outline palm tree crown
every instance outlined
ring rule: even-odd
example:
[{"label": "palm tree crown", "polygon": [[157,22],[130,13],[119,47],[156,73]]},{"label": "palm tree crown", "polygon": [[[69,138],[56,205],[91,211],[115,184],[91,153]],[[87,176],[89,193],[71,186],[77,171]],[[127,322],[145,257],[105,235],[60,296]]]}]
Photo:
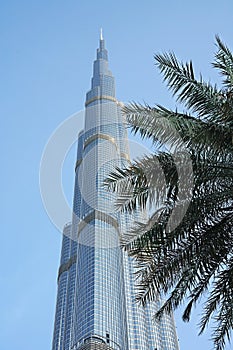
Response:
[{"label": "palm tree crown", "polygon": [[233,326],[233,157],[233,56],[228,48],[216,37],[217,49],[213,66],[218,69],[223,78],[221,89],[195,77],[192,62],[184,64],[179,62],[173,53],[155,55],[156,64],[162,73],[169,88],[186,109],[188,113],[179,113],[160,106],[154,107],[132,104],[124,108],[128,123],[134,133],[139,133],[141,137],[151,139],[156,146],[156,152],[132,163],[125,169],[118,169],[106,179],[106,184],[110,190],[118,192],[117,207],[122,210],[132,212],[138,208],[149,209],[150,219],[145,223],[139,223],[122,237],[122,244],[134,258],[138,267],[137,278],[138,289],[137,300],[143,305],[148,301],[156,299],[157,295],[164,294],[168,296],[166,301],[155,317],[160,317],[163,312],[169,312],[185,301],[186,305],[183,315],[183,320],[188,322],[193,307],[205,292],[206,298],[200,323],[200,333],[202,333],[211,318],[214,323],[213,340],[216,350],[224,349],[226,337],[229,341]]}]

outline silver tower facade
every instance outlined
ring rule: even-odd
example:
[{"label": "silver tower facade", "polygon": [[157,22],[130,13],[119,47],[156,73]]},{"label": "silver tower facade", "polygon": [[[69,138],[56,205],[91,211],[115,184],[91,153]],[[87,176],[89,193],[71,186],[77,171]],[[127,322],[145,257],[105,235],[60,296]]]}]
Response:
[{"label": "silver tower facade", "polygon": [[128,228],[130,217],[115,212],[114,205],[114,194],[107,192],[103,187],[103,181],[116,166],[121,167],[125,166],[129,160],[128,141],[120,104],[115,98],[115,81],[108,67],[108,55],[103,38],[101,33],[99,48],[97,50],[97,58],[94,62],[91,90],[86,94],[84,130],[79,133],[78,142],[77,160],[75,170],[75,182],[72,223],[66,225],[64,229],[60,266],[58,276],[58,289],[53,341],[53,350],[149,350],[179,350],[173,316],[166,316],[160,321],[152,322],[152,316],[159,306],[159,302],[151,304],[144,308],[139,307],[134,301],[135,292],[134,285],[134,268],[132,259],[119,247],[119,236]]}]

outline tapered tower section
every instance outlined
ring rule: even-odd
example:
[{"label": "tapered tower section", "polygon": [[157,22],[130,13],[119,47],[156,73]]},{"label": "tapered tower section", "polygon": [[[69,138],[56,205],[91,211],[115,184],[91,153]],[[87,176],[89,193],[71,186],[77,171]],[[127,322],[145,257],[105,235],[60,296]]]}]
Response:
[{"label": "tapered tower section", "polygon": [[80,164],[77,176],[81,179],[77,181],[79,188],[81,183],[81,202],[80,221],[77,228],[78,251],[77,256],[77,273],[75,319],[75,343],[76,349],[92,349],[96,346],[100,349],[128,349],[126,313],[125,305],[124,276],[122,251],[119,246],[120,229],[119,224],[119,218],[114,209],[114,195],[107,192],[103,187],[103,182],[109,172],[114,170],[114,166],[121,166],[121,156],[120,131],[119,124],[122,125],[121,116],[119,105],[115,97],[115,81],[108,67],[108,55],[103,38],[101,34],[97,57],[94,63],[91,89],[86,96],[85,126],[83,136],[82,162]]}]

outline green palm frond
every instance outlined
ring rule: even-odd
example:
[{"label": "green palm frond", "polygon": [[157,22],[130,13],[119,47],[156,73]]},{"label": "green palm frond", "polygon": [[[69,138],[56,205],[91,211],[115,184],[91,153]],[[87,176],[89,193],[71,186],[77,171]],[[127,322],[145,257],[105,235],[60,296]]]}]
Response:
[{"label": "green palm frond", "polygon": [[233,259],[231,258],[226,266],[224,270],[219,273],[213,284],[213,288],[209,297],[205,305],[205,313],[202,318],[200,324],[200,335],[204,331],[209,322],[210,317],[214,314],[217,325],[214,330],[213,334],[213,338],[216,350],[221,350],[225,345],[225,341],[226,337],[230,342],[230,333],[233,328],[232,306],[233,284]]},{"label": "green palm frond", "polygon": [[[145,210],[147,206],[151,207],[166,200],[176,192],[177,180],[177,169],[170,154],[163,152],[157,155],[146,156],[136,161],[130,166],[124,169],[116,168],[115,173],[110,173],[104,184],[109,190],[118,191],[118,196],[116,202],[116,207],[125,210],[132,211],[138,206]],[[169,191],[167,188],[166,182],[169,182]],[[164,167],[165,172],[161,171]]]},{"label": "green palm frond", "polygon": [[155,55],[156,63],[160,70],[164,76],[164,80],[167,81],[169,89],[172,90],[174,95],[177,95],[177,101],[183,103],[185,107],[189,109],[190,111],[198,114],[199,118],[204,118],[204,120],[211,121],[221,125],[228,125],[232,126],[232,118],[233,96],[230,90],[227,94],[225,90],[217,89],[216,85],[212,85],[203,81],[201,76],[199,82],[194,76],[192,62],[186,63],[179,63],[177,59],[173,53],[163,55],[159,54]]},{"label": "green palm frond", "polygon": [[223,83],[226,87],[228,92],[232,92],[233,80],[233,56],[231,52],[228,47],[223,44],[219,37],[220,36],[216,36],[218,51],[215,56],[215,60],[212,66],[218,69],[219,69],[221,74],[224,78]]},{"label": "green palm frond", "polygon": [[210,146],[218,152],[228,147],[232,149],[232,128],[224,125],[202,121],[189,115],[171,111],[161,106],[154,108],[148,106],[144,106],[134,103],[124,108],[124,113],[126,113],[128,123],[133,133],[135,134],[139,133],[142,138],[148,138],[152,140],[157,149],[165,146],[169,148],[172,144],[173,149],[178,149],[186,147],[199,147],[202,149]]},{"label": "green palm frond", "polygon": [[168,86],[170,90],[172,90],[174,95],[177,95],[177,100],[185,105],[189,109],[194,112],[197,112],[200,117],[205,116],[211,115],[215,115],[221,113],[222,103],[222,93],[217,87],[203,81],[201,77],[199,81],[195,78],[193,70],[192,62],[186,63],[179,63],[177,59],[173,53],[163,54],[164,55],[159,54],[155,55],[156,64],[164,76],[164,80],[167,81]]}]

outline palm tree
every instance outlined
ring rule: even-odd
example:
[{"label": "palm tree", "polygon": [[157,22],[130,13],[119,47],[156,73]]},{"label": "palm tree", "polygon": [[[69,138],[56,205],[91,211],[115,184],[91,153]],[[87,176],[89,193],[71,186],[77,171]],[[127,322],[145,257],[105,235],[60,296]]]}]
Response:
[{"label": "palm tree", "polygon": [[189,322],[191,310],[204,294],[205,301],[200,322],[200,334],[204,331],[211,319],[214,325],[212,339],[216,350],[222,350],[233,329],[233,155],[233,55],[220,39],[216,36],[217,51],[213,65],[223,77],[222,89],[195,77],[192,62],[181,64],[173,53],[155,55],[156,63],[169,87],[179,102],[183,104],[188,113],[173,112],[161,106],[151,107],[147,105],[132,104],[124,108],[128,123],[134,133],[152,140],[157,149],[154,153],[132,163],[125,169],[118,169],[106,179],[105,186],[118,193],[117,206],[120,210],[133,212],[139,208],[149,210],[150,218],[146,223],[137,223],[122,239],[122,245],[135,260],[138,267],[136,283],[138,288],[137,300],[143,305],[162,294],[167,296],[165,303],[155,316],[159,318],[164,313],[176,309],[183,301],[186,305],[182,319]]}]

